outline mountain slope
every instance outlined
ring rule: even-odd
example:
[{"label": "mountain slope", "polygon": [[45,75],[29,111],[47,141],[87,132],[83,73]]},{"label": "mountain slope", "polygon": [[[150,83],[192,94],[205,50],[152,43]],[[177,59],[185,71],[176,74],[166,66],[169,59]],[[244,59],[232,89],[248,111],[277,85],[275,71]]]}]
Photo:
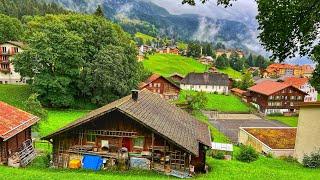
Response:
[{"label": "mountain slope", "polygon": [[191,40],[195,40],[211,42],[215,42],[220,41],[224,42],[227,46],[235,48],[250,49],[255,48],[258,44],[254,32],[243,23],[241,22],[224,19],[215,19],[193,14],[187,14],[175,15],[171,14],[165,9],[147,0],[50,0],[56,2],[57,2],[69,9],[82,12],[88,12],[92,13],[98,5],[103,5],[105,11],[105,15],[112,20],[117,22],[127,31],[133,34],[137,32],[140,32],[154,36],[167,36],[174,39]]}]

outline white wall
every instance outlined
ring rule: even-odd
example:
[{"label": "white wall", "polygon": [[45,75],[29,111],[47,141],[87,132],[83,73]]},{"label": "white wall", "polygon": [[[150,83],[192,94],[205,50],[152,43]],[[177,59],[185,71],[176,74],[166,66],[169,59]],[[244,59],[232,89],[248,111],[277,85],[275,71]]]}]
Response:
[{"label": "white wall", "polygon": [[310,83],[308,83],[304,84],[304,85],[300,87],[300,91],[301,90],[305,92],[309,94],[305,96],[304,102],[315,102],[317,101],[317,97],[318,93],[315,89]]},{"label": "white wall", "polygon": [[218,86],[202,85],[194,85],[180,84],[180,88],[184,90],[188,90],[199,91],[208,92],[212,93],[217,92],[221,94],[223,93],[228,94],[229,91],[228,86]]}]

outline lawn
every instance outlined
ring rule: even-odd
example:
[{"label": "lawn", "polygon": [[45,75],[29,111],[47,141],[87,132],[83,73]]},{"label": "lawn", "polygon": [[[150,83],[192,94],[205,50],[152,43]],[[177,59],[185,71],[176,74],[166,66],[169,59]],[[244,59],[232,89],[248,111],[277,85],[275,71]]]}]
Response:
[{"label": "lawn", "polygon": [[[243,113],[250,112],[250,108],[243,102],[237,97],[231,94],[229,95],[224,95],[211,93],[207,93],[208,102],[205,108],[207,110],[216,110],[222,112],[239,113]],[[181,91],[179,97],[179,102],[184,102],[186,98],[187,94],[193,94],[197,92],[191,91]]]},{"label": "lawn", "polygon": [[320,91],[319,94],[317,96],[317,101],[320,101]]},{"label": "lawn", "polygon": [[68,124],[81,117],[90,111],[86,110],[48,110],[48,116],[47,120],[43,121],[40,122],[39,127],[39,135],[42,137],[47,135],[59,129]]},{"label": "lawn", "polygon": [[291,117],[281,116],[267,116],[267,119],[270,120],[275,120],[283,123],[289,126],[293,127],[297,127],[298,121],[298,117],[296,116]]},{"label": "lawn", "polygon": [[145,44],[148,40],[151,41],[156,38],[153,37],[139,32],[138,31],[135,35],[136,38],[141,38]]},{"label": "lawn", "polygon": [[235,70],[230,67],[229,67],[225,69],[218,69],[219,72],[223,73],[228,74],[229,77],[233,79],[241,79],[242,77],[242,73]]},{"label": "lawn", "polygon": [[1,84],[0,87],[0,101],[6,102],[7,103],[11,105],[19,108],[24,109],[25,105],[24,103],[32,93],[31,88],[27,85],[13,85]]},{"label": "lawn", "polygon": [[144,67],[151,72],[159,74],[165,76],[169,76],[174,73],[178,73],[182,75],[186,75],[191,72],[204,72],[208,70],[207,66],[202,64],[196,60],[195,59],[182,56],[178,55],[166,54],[156,54],[148,56],[149,59],[144,60],[143,63]]},{"label": "lawn", "polygon": [[[320,169],[307,169],[296,163],[292,163],[277,159],[263,157],[261,156],[257,161],[250,163],[243,163],[235,160],[229,161],[217,160],[207,156],[207,162],[212,170],[207,174],[199,175],[194,178],[199,180],[212,179],[266,179],[266,177],[271,180],[286,179],[317,179],[320,173]],[[0,166],[0,179],[5,179],[9,180],[14,179],[20,179],[18,180],[28,179],[95,179],[99,180],[104,179],[120,179],[133,180],[137,179],[141,180],[150,179],[154,180],[167,179],[178,179],[172,177],[163,175],[149,171],[127,171],[123,172],[115,171],[103,171],[95,172],[80,170],[73,170],[53,169],[37,167],[20,168],[20,169],[4,167],[5,166]]]}]

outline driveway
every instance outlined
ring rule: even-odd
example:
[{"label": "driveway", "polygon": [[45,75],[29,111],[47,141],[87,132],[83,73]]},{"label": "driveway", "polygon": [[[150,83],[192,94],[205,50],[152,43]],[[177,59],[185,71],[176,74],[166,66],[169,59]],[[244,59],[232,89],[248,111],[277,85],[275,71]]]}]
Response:
[{"label": "driveway", "polygon": [[218,130],[226,135],[233,143],[237,143],[238,141],[238,137],[239,127],[289,127],[277,121],[275,121],[265,120],[253,114],[216,114],[212,117],[213,116],[208,115],[208,113],[204,112],[209,118],[209,122],[213,124]]}]

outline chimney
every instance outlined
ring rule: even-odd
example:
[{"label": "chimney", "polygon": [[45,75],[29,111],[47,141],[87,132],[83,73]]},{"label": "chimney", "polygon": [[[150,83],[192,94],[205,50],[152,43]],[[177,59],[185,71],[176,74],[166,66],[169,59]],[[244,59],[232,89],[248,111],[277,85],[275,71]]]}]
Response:
[{"label": "chimney", "polygon": [[139,100],[138,99],[139,90],[133,90],[131,91],[132,93],[132,99],[135,101]]}]

